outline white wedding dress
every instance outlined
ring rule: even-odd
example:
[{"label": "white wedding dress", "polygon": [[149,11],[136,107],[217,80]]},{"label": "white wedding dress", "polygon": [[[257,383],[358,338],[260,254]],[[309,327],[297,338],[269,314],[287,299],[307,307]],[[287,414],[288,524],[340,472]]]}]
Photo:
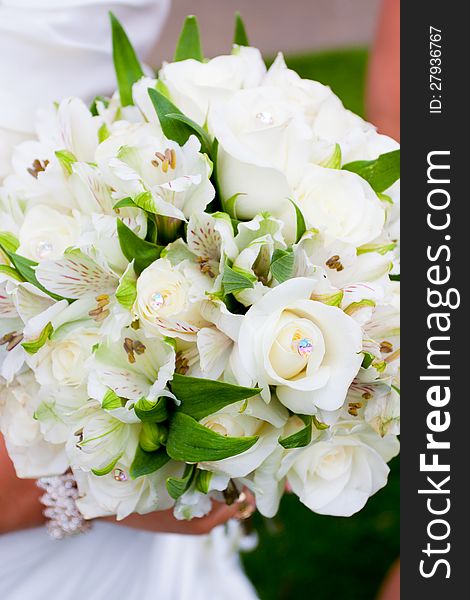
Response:
[{"label": "white wedding dress", "polygon": [[[185,536],[147,533],[103,522],[95,522],[91,532],[61,541],[49,539],[44,527],[0,536],[0,600],[74,600],[78,597],[87,600],[252,600],[257,596],[239,565],[238,550],[242,538],[237,521],[216,529],[209,536]],[[115,85],[112,64],[107,10],[112,10],[123,23],[141,56],[149,49],[163,26],[170,0],[0,0],[0,180],[9,170],[8,156],[13,144],[32,134],[35,108],[64,96],[77,95],[88,100],[97,93],[109,92]]]}]

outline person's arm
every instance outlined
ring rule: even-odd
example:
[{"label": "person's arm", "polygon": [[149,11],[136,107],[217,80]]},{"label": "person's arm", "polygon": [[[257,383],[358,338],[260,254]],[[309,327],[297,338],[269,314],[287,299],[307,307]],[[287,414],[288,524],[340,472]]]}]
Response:
[{"label": "person's arm", "polygon": [[375,42],[370,60],[367,91],[367,118],[378,127],[378,131],[399,140],[400,135],[400,0],[383,0],[376,36]]},{"label": "person's arm", "polygon": [[0,533],[5,533],[21,529],[37,526],[43,524],[45,520],[42,514],[42,506],[39,501],[41,492],[32,480],[24,480],[17,478],[13,465],[7,453],[2,435],[0,433]]},{"label": "person's arm", "polygon": [[[43,507],[38,498],[43,492],[37,488],[35,481],[17,478],[14,468],[6,451],[3,439],[0,433],[0,534],[38,526],[45,522],[42,512]],[[224,523],[237,515],[240,510],[241,504],[236,504],[229,506],[214,502],[212,512],[203,518],[196,518],[190,521],[180,521],[174,518],[172,510],[159,511],[143,515],[133,514],[118,523],[114,517],[108,517],[104,520],[136,529],[157,532],[188,534],[205,534],[211,531],[216,526]],[[254,505],[253,498],[248,495],[248,501],[250,505]]]}]

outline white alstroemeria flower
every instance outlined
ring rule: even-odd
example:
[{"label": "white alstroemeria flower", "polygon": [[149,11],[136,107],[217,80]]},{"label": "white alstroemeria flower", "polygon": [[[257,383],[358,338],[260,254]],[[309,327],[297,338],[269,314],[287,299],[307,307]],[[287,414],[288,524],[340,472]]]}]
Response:
[{"label": "white alstroemeria flower", "polygon": [[3,377],[7,382],[12,381],[15,373],[21,368],[24,358],[23,349],[18,347],[23,338],[22,335],[24,324],[17,311],[9,281],[5,281],[0,284],[0,385]]},{"label": "white alstroemeria flower", "polygon": [[355,379],[348,392],[346,403],[337,416],[343,420],[361,420],[366,422],[381,436],[400,434],[400,392],[392,378],[387,376],[371,381],[361,381],[359,377]]},{"label": "white alstroemeria flower", "polygon": [[65,214],[47,206],[37,204],[27,211],[19,232],[19,239],[20,245],[18,249],[19,254],[37,262],[47,259],[55,259],[60,258],[66,248],[73,246],[77,240],[80,232],[80,225],[78,219]]},{"label": "white alstroemeria flower", "polygon": [[87,162],[93,162],[95,150],[99,142],[98,131],[103,122],[99,116],[93,116],[83,101],[78,98],[70,97],[61,101],[57,107],[53,105],[47,110],[41,110],[36,128],[39,140],[52,144],[56,150],[66,150],[72,153],[77,160]]},{"label": "white alstroemeria flower", "polygon": [[195,136],[191,136],[183,147],[165,137],[157,127],[148,123],[131,125],[107,138],[97,149],[95,159],[108,184],[115,190],[112,197],[115,201],[127,197],[133,197],[145,192],[150,192],[155,211],[160,215],[186,220],[192,213],[203,211],[216,194],[209,178],[212,167],[206,156],[200,153],[200,142]]},{"label": "white alstroemeria flower", "polygon": [[173,103],[184,113],[202,126],[206,121],[210,109],[214,102],[226,103],[236,90],[252,88],[260,84],[266,71],[265,65],[260,52],[257,48],[235,46],[231,55],[219,56],[205,62],[201,62],[192,59],[171,63],[164,63],[159,73],[159,80],[165,87]]},{"label": "white alstroemeria flower", "polygon": [[281,402],[292,411],[303,414],[315,414],[318,408],[331,411],[340,407],[344,402],[348,388],[359,369],[362,361],[362,331],[355,321],[338,308],[309,299],[317,286],[316,279],[296,278],[287,281],[265,294],[262,299],[252,306],[244,317],[238,340],[239,360],[252,382],[263,388],[262,395],[268,402],[270,398],[269,386],[276,386],[276,392]]},{"label": "white alstroemeria flower", "polygon": [[[166,383],[172,378],[175,368],[175,351],[173,345],[167,342],[162,337],[146,337],[142,331],[126,327],[121,333],[121,339],[117,342],[107,342],[102,344],[96,349],[90,362],[91,376],[88,383],[89,396],[101,402],[107,390],[111,388],[119,397],[129,400],[136,401],[143,397],[153,400],[164,395],[171,396],[170,392],[165,392]],[[126,419],[125,412],[129,413],[128,408],[116,409],[111,413],[118,418],[139,422],[134,412]]]},{"label": "white alstroemeria flower", "polygon": [[206,273],[212,278],[216,278],[222,273],[226,259],[234,260],[239,252],[234,237],[233,228],[229,217],[224,213],[214,215],[210,215],[206,213],[194,213],[189,220],[187,230],[187,245],[189,250],[197,257],[196,260],[200,267],[201,272]]},{"label": "white alstroemeria flower", "polygon": [[400,435],[400,393],[393,385],[388,391],[388,393],[376,394],[367,402],[364,414],[364,419],[376,432],[382,436],[391,435]]},{"label": "white alstroemeria flower", "polygon": [[281,499],[285,489],[285,476],[280,475],[282,460],[286,452],[279,443],[274,450],[254,472],[253,479],[253,490],[255,494],[257,508],[262,515],[268,518],[274,517],[278,510]]},{"label": "white alstroemeria flower", "polygon": [[222,197],[226,201],[238,194],[234,203],[234,212],[239,218],[249,219],[262,212],[268,211],[275,215],[281,215],[289,204],[289,198],[292,194],[292,184],[298,180],[311,155],[312,135],[301,109],[290,102],[286,94],[279,88],[266,86],[237,92],[227,104],[214,106],[209,118],[209,129],[219,141],[217,165],[217,175]]},{"label": "white alstroemeria flower", "polygon": [[380,235],[385,223],[385,213],[380,201],[370,185],[362,178],[354,173],[344,170],[325,168],[313,164],[305,168],[303,177],[295,188],[294,197],[306,220],[307,226],[316,228],[328,238],[339,240],[347,244],[351,244],[357,247],[372,241]]},{"label": "white alstroemeria flower", "polygon": [[276,448],[281,431],[288,417],[288,412],[274,397],[271,404],[267,405],[259,396],[248,400],[245,407],[243,403],[236,403],[228,406],[218,412],[204,418],[199,423],[221,435],[240,437],[259,436],[258,441],[248,450],[238,455],[225,459],[212,462],[201,462],[201,468],[235,477],[245,477],[255,470]]},{"label": "white alstroemeria flower", "polygon": [[208,323],[197,332],[197,354],[190,369],[191,375],[214,379],[218,379],[224,373],[224,380],[237,384],[237,378],[229,375],[228,367],[236,347],[236,342],[244,315],[230,313],[225,304],[221,300],[203,301],[200,308],[201,315]]},{"label": "white alstroemeria flower", "polygon": [[116,515],[118,520],[123,519],[133,512],[144,514],[154,511],[170,509],[174,504],[174,500],[169,496],[166,487],[166,478],[173,476],[182,476],[181,464],[171,461],[156,472],[150,475],[132,479],[129,473],[130,463],[118,461],[111,472],[102,476],[98,476],[80,469],[74,469],[74,475],[76,479],[80,494],[77,504],[82,514],[88,519],[111,515]]},{"label": "white alstroemeria flower", "polygon": [[134,307],[134,311],[145,331],[152,335],[159,334],[194,341],[198,330],[206,324],[200,313],[200,305],[205,298],[205,294],[212,286],[210,277],[202,274],[196,266],[186,263],[173,267],[168,259],[162,258],[154,262],[142,272],[137,281],[137,296]]},{"label": "white alstroemeria flower", "polygon": [[19,199],[31,206],[35,204],[46,205],[61,211],[70,210],[75,207],[74,195],[68,183],[68,175],[56,153],[67,152],[69,157],[81,161],[93,161],[96,148],[99,142],[98,131],[102,123],[101,118],[92,116],[89,110],[82,101],[76,98],[66,98],[57,107],[52,106],[47,110],[41,112],[37,124],[38,140],[29,140],[22,143],[14,150],[12,157],[13,172],[4,181],[5,187]]},{"label": "white alstroemeria flower", "polygon": [[212,508],[212,498],[220,500],[218,492],[224,491],[227,487],[230,479],[229,475],[218,474],[212,473],[209,484],[207,493],[203,493],[197,490],[194,484],[181,496],[176,501],[173,513],[176,519],[181,520],[190,520],[194,518],[200,518],[208,514]]},{"label": "white alstroemeria flower", "polygon": [[14,299],[7,281],[0,283],[0,320],[7,319],[17,319],[19,315],[18,314]]},{"label": "white alstroemeria flower", "polygon": [[118,276],[111,271],[97,255],[95,261],[77,249],[68,252],[59,259],[55,260],[43,260],[36,269],[36,276],[40,284],[49,291],[65,298],[78,299],[107,294],[111,294],[116,290],[119,280]]},{"label": "white alstroemeria flower", "polygon": [[36,140],[22,142],[14,151],[12,156],[13,172],[3,182],[5,192],[15,199],[17,206],[34,206],[35,204],[46,205],[59,211],[70,210],[76,206],[72,191],[68,185],[66,174],[54,152],[58,150],[50,141],[42,143]]},{"label": "white alstroemeria flower", "polygon": [[67,308],[67,301],[63,300],[58,302],[53,299],[30,283],[24,282],[12,284],[8,282],[5,287],[10,299],[14,304],[18,319],[10,318],[3,322],[2,333],[6,353],[0,366],[0,373],[7,381],[11,382],[15,374],[19,372],[23,365],[28,359],[28,355],[21,344],[25,342],[33,342],[37,340],[46,326],[54,321]]},{"label": "white alstroemeria flower", "polygon": [[115,215],[113,208],[112,192],[109,186],[105,182],[102,174],[96,165],[78,161],[71,164],[71,173],[68,181],[73,192],[79,210],[82,215],[100,214]]},{"label": "white alstroemeria flower", "polygon": [[71,431],[75,424],[74,415],[80,409],[88,402],[89,398],[85,387],[72,388],[69,386],[63,386],[54,385],[50,386],[41,386],[38,395],[38,405],[35,411],[34,417],[37,421],[44,439],[53,444],[66,443],[70,437]]},{"label": "white alstroemeria flower", "polygon": [[46,441],[41,431],[39,422],[33,417],[39,402],[39,387],[31,372],[28,371],[17,376],[14,383],[8,386],[0,386],[0,429],[4,437],[8,453],[14,464],[18,478],[36,478],[44,476],[61,474],[67,469],[68,463],[63,444],[56,444]]},{"label": "white alstroemeria flower", "polygon": [[108,335],[114,340],[118,338],[122,327],[129,325],[133,318],[131,312],[126,308],[120,305],[116,295],[123,280],[129,276],[129,272],[134,268],[129,264],[120,278],[110,267],[106,261],[94,247],[89,249],[94,256],[94,260],[79,250],[68,251],[63,257],[55,261],[47,260],[40,263],[36,270],[38,281],[48,290],[66,298],[77,299],[64,312],[61,318],[52,323],[56,328],[73,321],[88,321],[88,326],[102,324],[101,331],[103,335]]},{"label": "white alstroemeria flower", "polygon": [[300,501],[316,513],[337,516],[350,516],[363,508],[368,499],[386,484],[389,469],[386,463],[398,453],[399,445],[395,436],[380,437],[369,425],[350,423],[340,423],[331,429],[324,439],[316,439],[306,448],[290,450],[283,459],[280,475],[287,475],[287,480]]},{"label": "white alstroemeria flower", "polygon": [[67,452],[72,466],[87,471],[91,470],[97,474],[103,474],[103,471],[110,470],[121,459],[125,462],[131,462],[136,452],[141,426],[140,424],[125,423],[100,407],[99,403],[91,401],[82,407],[74,416],[73,428],[75,432],[74,436],[69,436],[67,447]]},{"label": "white alstroemeria flower", "polygon": [[252,221],[238,224],[238,235],[234,238],[240,252],[233,262],[233,267],[246,273],[257,280],[253,282],[253,287],[234,292],[234,295],[238,301],[246,306],[250,306],[263,296],[266,291],[271,280],[270,267],[272,255],[275,249],[285,249],[286,245],[281,232],[283,228],[283,222],[271,216],[257,215]]},{"label": "white alstroemeria flower", "polygon": [[212,510],[212,502],[210,496],[195,489],[189,489],[177,500],[173,511],[174,517],[178,520],[190,520],[194,518],[201,518],[207,515]]}]

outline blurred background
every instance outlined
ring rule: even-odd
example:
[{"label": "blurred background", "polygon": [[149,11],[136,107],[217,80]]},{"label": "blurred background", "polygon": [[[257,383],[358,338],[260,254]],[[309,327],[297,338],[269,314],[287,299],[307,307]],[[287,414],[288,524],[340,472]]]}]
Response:
[{"label": "blurred background", "polygon": [[[333,518],[313,514],[293,496],[285,496],[277,518],[270,520],[256,515],[252,524],[260,539],[257,549],[242,556],[245,567],[262,600],[288,600],[298,597],[320,600],[375,600],[384,578],[399,554],[399,458],[392,461],[389,485],[373,497],[362,512],[351,518]],[[365,116],[364,97],[369,50],[374,40],[381,0],[218,0],[216,12],[213,0],[174,0],[168,22],[158,43],[151,54],[151,62],[154,67],[173,56],[175,43],[185,16],[196,13],[200,23],[205,56],[228,53],[233,33],[233,15],[236,10],[240,11],[244,20],[250,42],[261,49],[269,64],[279,49],[285,53],[287,63],[303,77],[315,79],[331,86],[350,110]]]},{"label": "blurred background", "polygon": [[373,40],[381,0],[173,0],[170,16],[154,52],[154,59],[157,64],[162,58],[172,57],[175,43],[184,19],[188,14],[194,14],[198,17],[204,42],[204,49],[207,56],[212,56],[226,52],[233,35],[233,15],[236,10],[240,10],[248,31],[254,39],[250,41],[268,55],[273,55],[279,50],[292,54],[342,47],[368,46]]}]

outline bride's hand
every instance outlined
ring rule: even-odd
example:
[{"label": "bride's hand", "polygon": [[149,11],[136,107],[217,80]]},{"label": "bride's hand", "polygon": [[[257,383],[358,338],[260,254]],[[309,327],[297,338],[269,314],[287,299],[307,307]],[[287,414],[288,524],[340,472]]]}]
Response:
[{"label": "bride's hand", "polygon": [[160,511],[151,513],[144,515],[133,514],[126,518],[118,522],[114,517],[107,517],[106,520],[125,526],[153,532],[186,534],[191,535],[200,535],[209,533],[213,528],[226,522],[232,518],[239,518],[243,517],[243,513],[249,514],[255,510],[255,501],[252,495],[245,489],[243,501],[234,503],[230,506],[217,502],[213,502],[212,510],[207,516],[186,521],[177,520],[173,515],[173,510]]},{"label": "bride's hand", "polygon": [[[0,433],[0,534],[42,525],[45,521],[42,511],[43,507],[39,500],[43,492],[38,489],[34,481],[17,477],[12,464],[5,449],[3,438]],[[127,527],[154,532],[177,533],[195,535],[208,533],[216,526],[224,523],[234,517],[240,516],[241,512],[248,507],[254,507],[254,500],[250,493],[245,491],[246,499],[243,503],[236,503],[230,506],[215,502],[210,514],[202,518],[195,518],[190,521],[180,521],[174,518],[172,510],[155,512],[144,515],[133,514],[118,523],[114,517],[108,517],[104,519]]]}]

